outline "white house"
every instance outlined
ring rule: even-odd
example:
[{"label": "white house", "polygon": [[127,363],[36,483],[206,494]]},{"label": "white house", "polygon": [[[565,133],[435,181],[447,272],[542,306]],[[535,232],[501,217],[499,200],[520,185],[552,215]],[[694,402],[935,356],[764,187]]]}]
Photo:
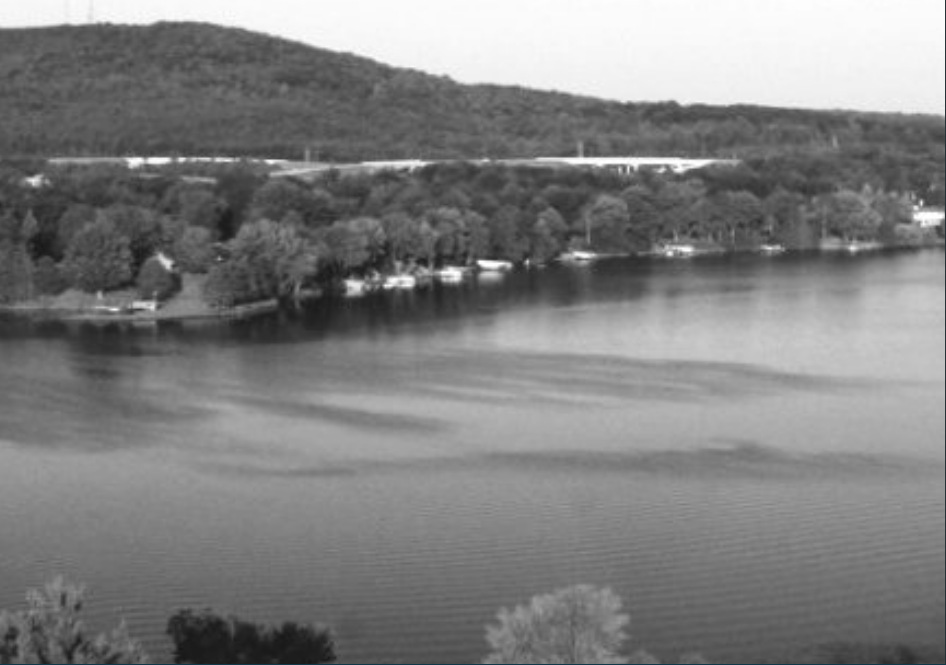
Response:
[{"label": "white house", "polygon": [[941,209],[915,207],[913,213],[913,219],[914,223],[922,228],[933,228],[943,226],[946,218],[946,212]]},{"label": "white house", "polygon": [[28,187],[34,189],[39,189],[47,187],[52,183],[47,176],[43,174],[38,174],[33,176],[25,178],[20,182],[24,187]]}]

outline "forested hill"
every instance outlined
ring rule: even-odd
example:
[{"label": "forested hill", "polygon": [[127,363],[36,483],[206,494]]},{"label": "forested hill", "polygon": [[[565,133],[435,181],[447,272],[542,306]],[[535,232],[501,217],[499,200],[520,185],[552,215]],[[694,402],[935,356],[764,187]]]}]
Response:
[{"label": "forested hill", "polygon": [[225,154],[299,158],[306,144],[323,160],[480,157],[519,157],[573,153],[579,140],[591,155],[646,154],[702,156],[750,156],[791,148],[811,151],[852,150],[902,162],[902,155],[942,166],[944,145],[943,117],[830,112],[750,107],[681,106],[674,103],[626,104],[570,95],[499,86],[458,84],[454,81],[243,30],[194,23],[161,23],[149,26],[102,25],[0,30],[0,157],[15,155]]}]

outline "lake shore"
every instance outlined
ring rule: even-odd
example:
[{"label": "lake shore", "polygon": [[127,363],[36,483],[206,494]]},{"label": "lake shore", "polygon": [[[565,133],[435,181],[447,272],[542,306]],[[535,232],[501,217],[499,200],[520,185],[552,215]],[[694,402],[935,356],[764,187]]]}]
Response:
[{"label": "lake shore", "polygon": [[[202,296],[205,275],[184,274],[180,291],[161,305],[156,311],[129,311],[129,305],[137,298],[133,291],[117,291],[100,296],[72,290],[58,296],[42,296],[28,301],[12,304],[0,304],[0,315],[6,315],[68,322],[107,323],[150,323],[246,319],[279,311],[281,304],[278,299],[269,299],[225,307],[214,306],[207,303]],[[882,252],[901,252],[944,248],[944,239],[937,239],[921,245],[888,246],[877,243],[850,244],[840,243],[824,243],[821,248],[810,250],[787,250],[783,248],[769,256],[803,253],[840,254],[874,254]],[[663,259],[674,260],[757,254],[767,255],[759,249],[727,250],[719,246],[698,245],[690,253],[681,254],[655,250],[635,255],[629,254],[598,255],[596,260],[642,260]],[[325,295],[325,290],[316,288],[303,291],[301,300],[306,302],[319,299]]]},{"label": "lake shore", "polygon": [[144,323],[243,319],[279,311],[279,300],[269,299],[226,307],[211,306],[202,298],[204,276],[184,275],[181,290],[154,311],[129,311],[128,307],[136,298],[132,291],[114,292],[100,296],[71,290],[57,296],[46,296],[11,305],[0,305],[0,314],[68,322],[107,323]]}]

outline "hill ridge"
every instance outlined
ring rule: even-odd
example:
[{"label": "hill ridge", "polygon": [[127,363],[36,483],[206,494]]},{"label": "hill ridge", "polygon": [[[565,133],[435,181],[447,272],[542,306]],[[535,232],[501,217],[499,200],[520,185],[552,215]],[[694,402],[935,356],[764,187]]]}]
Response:
[{"label": "hill ridge", "polygon": [[793,109],[744,104],[721,106],[667,102],[636,103],[487,83],[469,84],[407,68],[394,67],[360,55],[337,52],[285,38],[209,23],[165,21],[148,25],[103,24],[1,29],[0,34],[0,155],[183,154],[222,154],[298,158],[307,146],[324,160],[494,158],[572,154],[579,140],[595,155],[658,154],[685,156],[744,156],[786,149],[831,150],[836,146],[943,145],[943,119],[937,116]]}]

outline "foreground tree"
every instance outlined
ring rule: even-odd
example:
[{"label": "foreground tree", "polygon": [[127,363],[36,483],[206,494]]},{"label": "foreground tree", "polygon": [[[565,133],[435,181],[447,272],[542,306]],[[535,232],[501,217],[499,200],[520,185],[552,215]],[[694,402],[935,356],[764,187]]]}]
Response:
[{"label": "foreground tree", "polygon": [[92,637],[87,635],[80,616],[83,605],[83,589],[66,583],[60,578],[47,585],[43,591],[30,591],[27,596],[27,609],[19,612],[0,612],[0,665],[53,663],[65,665],[80,664],[125,664],[134,665],[150,662],[140,645],[129,637],[123,624],[109,633]]},{"label": "foreground tree", "polygon": [[167,631],[173,642],[175,663],[228,664],[294,664],[303,665],[335,662],[336,657],[333,637],[327,629],[287,622],[279,627],[266,627],[242,621],[232,617],[224,617],[209,611],[197,613],[190,610],[177,612],[169,621]]},{"label": "foreground tree", "polygon": [[623,613],[621,599],[609,589],[599,589],[589,586],[575,586],[533,598],[528,606],[521,606],[512,610],[502,609],[498,616],[498,625],[487,627],[487,640],[493,652],[483,661],[488,664],[513,664],[574,663],[579,664],[624,663],[628,660],[618,655],[627,638],[626,630],[630,618]]},{"label": "foreground tree", "polygon": [[[520,606],[513,610],[502,609],[498,615],[498,624],[487,628],[487,640],[493,650],[483,662],[487,664],[559,665],[568,664],[600,664],[660,665],[661,661],[646,651],[640,650],[628,657],[621,655],[620,651],[628,638],[626,629],[631,619],[622,612],[622,600],[610,590],[581,585],[562,589],[551,594],[534,597],[528,606]],[[698,654],[688,654],[680,658],[679,665],[708,665],[708,661]]]}]

